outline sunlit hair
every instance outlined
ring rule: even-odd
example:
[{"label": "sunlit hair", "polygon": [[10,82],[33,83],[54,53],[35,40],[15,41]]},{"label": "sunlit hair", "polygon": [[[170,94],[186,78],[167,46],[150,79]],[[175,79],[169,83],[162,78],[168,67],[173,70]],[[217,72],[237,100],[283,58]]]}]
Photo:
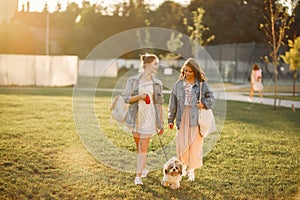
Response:
[{"label": "sunlit hair", "polygon": [[207,79],[204,73],[204,72],[196,60],[192,58],[188,58],[185,62],[181,68],[180,73],[180,77],[178,78],[183,79],[185,78],[185,73],[184,71],[186,66],[190,67],[194,73],[196,79],[197,79],[201,82],[206,81]]},{"label": "sunlit hair", "polygon": [[140,56],[141,60],[142,69],[143,68],[145,68],[145,65],[151,63],[156,59],[157,61],[159,60],[157,56],[153,54],[145,54]]}]

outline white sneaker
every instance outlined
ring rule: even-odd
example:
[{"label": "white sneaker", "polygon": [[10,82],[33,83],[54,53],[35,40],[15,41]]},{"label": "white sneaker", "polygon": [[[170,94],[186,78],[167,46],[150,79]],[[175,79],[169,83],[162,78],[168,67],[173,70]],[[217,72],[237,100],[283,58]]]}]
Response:
[{"label": "white sneaker", "polygon": [[248,97],[247,98],[248,102],[252,102],[252,98]]},{"label": "white sneaker", "polygon": [[143,178],[147,177],[147,176],[149,172],[149,170],[145,168],[142,172],[141,177]]},{"label": "white sneaker", "polygon": [[181,176],[183,177],[187,175],[187,167],[188,166],[184,165],[182,167],[182,175]]},{"label": "white sneaker", "polygon": [[134,184],[137,185],[143,185],[143,183],[141,179],[141,177],[135,177]]},{"label": "white sneaker", "polygon": [[188,175],[188,180],[190,181],[194,181],[195,179],[195,177],[194,170],[189,170]]}]

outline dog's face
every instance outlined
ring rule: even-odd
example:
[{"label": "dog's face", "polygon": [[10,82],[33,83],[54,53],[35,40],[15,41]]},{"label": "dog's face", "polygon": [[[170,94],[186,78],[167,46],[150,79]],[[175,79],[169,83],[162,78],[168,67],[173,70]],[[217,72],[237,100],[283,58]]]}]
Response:
[{"label": "dog's face", "polygon": [[174,177],[175,176],[182,175],[182,166],[178,160],[172,160],[170,161],[169,162],[167,166],[166,165],[165,172],[166,174]]}]

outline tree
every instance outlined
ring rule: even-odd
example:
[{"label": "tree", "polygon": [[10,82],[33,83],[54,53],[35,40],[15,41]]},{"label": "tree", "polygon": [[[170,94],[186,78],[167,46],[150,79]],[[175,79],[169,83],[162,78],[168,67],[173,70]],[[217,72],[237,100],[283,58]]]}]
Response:
[{"label": "tree", "polygon": [[176,35],[173,31],[170,36],[170,38],[166,43],[167,49],[170,51],[164,55],[160,55],[160,57],[166,60],[171,67],[173,61],[181,57],[182,56],[175,53],[178,49],[183,48],[181,47],[185,44],[181,41],[182,35],[183,34],[178,34]]},{"label": "tree", "polygon": [[297,37],[298,36],[300,35],[300,30],[299,26],[300,22],[300,1],[298,1],[296,6],[293,12],[295,17],[294,29],[294,33]]},{"label": "tree", "polygon": [[194,44],[194,57],[197,58],[198,56],[198,49],[199,45],[203,45],[209,42],[214,39],[215,36],[213,35],[208,38],[209,39],[204,40],[203,37],[203,33],[208,30],[210,29],[204,25],[203,22],[203,17],[205,13],[205,10],[202,8],[200,6],[197,10],[192,12],[192,22],[191,26],[188,22],[187,18],[184,18],[184,23],[187,27],[188,33],[190,34],[190,38],[191,40]]},{"label": "tree", "polygon": [[[259,24],[263,16],[263,11],[260,9],[262,4],[262,0],[197,0],[193,0],[188,7],[188,9],[191,13],[201,7],[205,10],[205,14],[203,17],[203,24],[210,27],[204,34],[203,32],[203,38],[206,39],[210,37],[211,35],[215,35],[215,39],[211,41],[211,44],[241,43],[263,42],[263,32],[259,28]],[[192,18],[192,16],[188,16],[187,19]]]},{"label": "tree", "polygon": [[183,24],[182,20],[185,16],[185,12],[186,8],[182,7],[181,5],[171,1],[166,1],[160,5],[154,12],[151,12],[151,19],[149,16],[149,20],[151,20],[151,25],[159,27],[162,27],[171,29],[176,30],[183,33],[186,33],[185,27]]},{"label": "tree", "polygon": [[264,22],[260,24],[260,27],[264,32],[266,36],[268,43],[271,45],[272,49],[270,56],[273,64],[274,70],[274,109],[276,109],[277,93],[278,88],[277,90],[278,64],[278,57],[277,52],[278,54],[279,49],[284,42],[285,35],[290,26],[293,21],[293,18],[290,18],[285,7],[284,7],[276,0],[264,0],[264,8],[265,14],[264,18],[265,20]]},{"label": "tree", "polygon": [[300,36],[299,36],[294,40],[296,41],[290,40],[288,42],[288,46],[289,44],[290,50],[284,53],[286,54],[284,55],[279,56],[284,60],[285,63],[290,65],[290,68],[288,68],[292,71],[294,71],[293,80],[294,78],[293,87],[293,96],[295,96],[295,88],[297,76],[297,70],[300,69]]},{"label": "tree", "polygon": [[[154,51],[151,47],[150,49],[149,47],[154,45],[152,41],[151,40],[151,36],[147,27],[144,32],[144,38],[143,35],[139,30],[136,31],[137,41],[138,45],[142,52],[143,53],[154,53]],[[146,19],[145,22],[145,23],[148,28],[149,23]]]}]

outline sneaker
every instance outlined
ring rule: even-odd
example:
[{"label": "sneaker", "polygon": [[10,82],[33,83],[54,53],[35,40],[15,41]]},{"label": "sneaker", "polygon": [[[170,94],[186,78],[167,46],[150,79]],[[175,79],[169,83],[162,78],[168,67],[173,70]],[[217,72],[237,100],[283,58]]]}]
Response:
[{"label": "sneaker", "polygon": [[143,185],[143,183],[141,179],[141,177],[135,177],[134,184],[137,185]]},{"label": "sneaker", "polygon": [[149,170],[145,168],[142,172],[141,177],[143,178],[147,177],[147,176],[149,172]]},{"label": "sneaker", "polygon": [[247,98],[248,102],[252,103],[250,102],[252,102],[252,98],[248,97]]},{"label": "sneaker", "polygon": [[187,174],[187,167],[188,166],[184,165],[182,167],[182,175],[180,176],[185,177]]},{"label": "sneaker", "polygon": [[188,177],[189,182],[190,181],[194,181],[195,179],[195,177],[194,170],[189,170]]}]

